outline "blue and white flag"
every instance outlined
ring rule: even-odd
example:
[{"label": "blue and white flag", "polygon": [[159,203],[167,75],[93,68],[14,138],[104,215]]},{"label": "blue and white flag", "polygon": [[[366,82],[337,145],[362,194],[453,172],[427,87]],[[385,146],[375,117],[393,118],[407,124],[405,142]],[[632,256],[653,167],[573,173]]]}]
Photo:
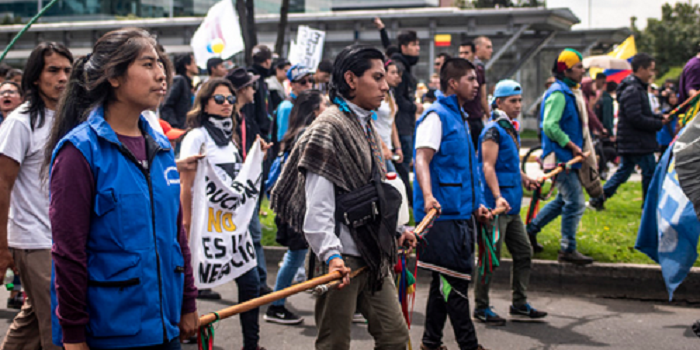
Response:
[{"label": "blue and white flag", "polygon": [[664,154],[657,167],[646,197],[642,219],[635,248],[647,255],[661,266],[662,274],[671,300],[674,292],[687,275],[698,257],[697,248],[700,231],[700,223],[695,213],[694,207],[680,186],[675,166],[675,158],[670,147]]}]

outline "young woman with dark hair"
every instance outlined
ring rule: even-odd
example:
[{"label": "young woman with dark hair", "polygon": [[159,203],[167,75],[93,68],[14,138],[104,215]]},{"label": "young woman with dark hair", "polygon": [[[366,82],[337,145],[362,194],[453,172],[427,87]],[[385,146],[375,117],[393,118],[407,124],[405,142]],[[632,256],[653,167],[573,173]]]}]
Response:
[{"label": "young woman with dark hair", "polygon": [[[180,157],[184,158],[196,155],[204,151],[206,156],[215,167],[215,173],[226,183],[232,183],[238,174],[243,164],[241,144],[236,134],[238,109],[236,105],[238,99],[235,87],[225,78],[213,78],[203,84],[196,96],[193,109],[187,114],[187,124],[189,129],[182,142],[180,153]],[[181,200],[183,208],[183,224],[189,235],[192,216],[193,194],[193,184],[195,183],[196,165],[191,170],[181,172]],[[257,350],[259,338],[258,309],[253,309],[240,315],[241,326],[243,333],[243,350]],[[259,277],[257,268],[252,269],[235,279],[238,289],[238,302],[241,303],[259,296]],[[210,290],[207,297],[211,299],[219,295]],[[269,146],[266,142],[261,142],[262,151],[266,151]]]},{"label": "young woman with dark hair", "polygon": [[402,75],[403,71],[398,67],[402,64],[392,60],[387,60],[385,67],[387,74],[386,79],[390,89],[386,94],[385,99],[377,111],[377,118],[374,122],[382,142],[382,148],[386,166],[388,172],[397,172],[392,159],[395,153],[398,156],[397,163],[403,162],[403,154],[399,137],[395,122],[395,118],[398,108],[393,91],[402,81]]},{"label": "young woman with dark hair", "polygon": [[[368,321],[368,326],[378,349],[405,349],[409,336],[395,292],[395,287],[389,271],[396,258],[397,217],[401,197],[393,187],[389,191],[380,183],[385,174],[380,142],[371,116],[384,99],[388,88],[382,53],[374,48],[363,46],[349,46],[336,57],[330,84],[330,97],[333,105],[324,111],[301,136],[294,146],[272,193],[272,207],[283,222],[297,232],[303,232],[309,245],[322,262],[323,273],[337,271],[344,275],[339,289],[330,291],[316,300],[315,314],[318,336],[315,344],[317,349],[350,349],[351,325],[356,306]],[[368,223],[349,226],[335,219],[349,212],[342,209],[373,204],[358,203],[349,198],[360,188],[366,189],[368,184],[374,184],[379,202],[377,207],[381,217]],[[415,239],[410,232],[404,231],[397,244],[415,245]],[[367,271],[350,281],[349,272],[367,265]]]},{"label": "young woman with dark hair", "polygon": [[107,33],[97,41],[91,54],[76,61],[49,138],[45,165],[49,167],[51,197],[50,214],[53,238],[54,285],[52,289],[53,342],[68,349],[117,348],[181,349],[179,341],[191,337],[199,327],[195,301],[196,294],[187,239],[183,226],[180,199],[180,180],[170,143],[166,137],[153,131],[141,114],[145,110],[156,108],[166,92],[172,69],[163,52],[158,50],[153,36],[143,29],[125,28]]},{"label": "young woman with dark hair", "polygon": [[[325,98],[320,90],[305,90],[298,95],[290,114],[289,127],[282,140],[280,152],[289,153],[297,140],[311,123],[325,110]],[[289,248],[285,255],[276,280],[274,291],[278,291],[290,286],[299,268],[303,266],[309,248],[302,232],[296,231],[279,219],[275,218],[277,229],[277,242]],[[282,324],[300,324],[304,319],[285,308],[285,299],[281,299],[272,303],[264,316],[265,321]]]}]

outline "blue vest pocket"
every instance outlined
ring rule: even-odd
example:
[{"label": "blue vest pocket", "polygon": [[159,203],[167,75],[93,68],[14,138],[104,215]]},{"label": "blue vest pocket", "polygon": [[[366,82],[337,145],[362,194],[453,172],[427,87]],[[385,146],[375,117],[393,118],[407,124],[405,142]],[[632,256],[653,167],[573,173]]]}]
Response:
[{"label": "blue vest pocket", "polygon": [[129,336],[137,335],[141,329],[142,314],[145,308],[146,299],[145,288],[142,284],[142,267],[140,263],[140,255],[126,252],[113,252],[95,251],[88,258],[88,312],[90,320],[88,326],[88,334],[95,338]]},{"label": "blue vest pocket", "polygon": [[173,280],[173,285],[168,293],[168,294],[173,296],[173,302],[168,303],[169,310],[171,317],[168,318],[174,322],[173,326],[177,327],[178,324],[181,317],[181,311],[183,303],[184,289],[185,264],[179,243],[174,243],[172,247],[171,260],[171,270],[174,275]]},{"label": "blue vest pocket", "polygon": [[441,211],[443,215],[459,215],[462,204],[462,191],[463,182],[462,184],[461,174],[443,168],[438,174],[438,188],[432,190],[436,191],[435,196],[441,206]]}]

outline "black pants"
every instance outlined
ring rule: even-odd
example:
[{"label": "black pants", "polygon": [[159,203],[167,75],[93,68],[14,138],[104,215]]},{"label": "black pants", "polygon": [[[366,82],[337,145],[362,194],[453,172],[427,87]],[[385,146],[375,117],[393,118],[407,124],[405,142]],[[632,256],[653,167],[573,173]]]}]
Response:
[{"label": "black pants", "polygon": [[[422,341],[425,347],[438,349],[442,344],[443,331],[447,317],[449,316],[455,335],[456,340],[459,345],[460,350],[474,350],[478,348],[478,343],[475,329],[471,317],[468,296],[468,289],[469,281],[455,278],[433,272],[427,304],[425,327]],[[449,290],[445,283],[441,283],[442,278],[452,287],[448,295],[444,296],[443,292]]]},{"label": "black pants", "polygon": [[480,135],[484,128],[484,121],[480,118],[478,119],[468,119],[469,129],[472,140],[474,147],[475,152],[477,152],[479,148],[479,144],[478,142]]}]

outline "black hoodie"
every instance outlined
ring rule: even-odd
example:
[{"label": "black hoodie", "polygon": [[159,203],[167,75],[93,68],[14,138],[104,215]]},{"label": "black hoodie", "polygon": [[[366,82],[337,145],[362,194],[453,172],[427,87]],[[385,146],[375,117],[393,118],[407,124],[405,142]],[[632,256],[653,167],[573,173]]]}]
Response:
[{"label": "black hoodie", "polygon": [[[244,106],[243,112],[246,116],[246,121],[247,123],[251,121],[257,124],[252,128],[265,140],[269,140],[269,136],[271,124],[271,110],[269,91],[265,79],[271,75],[270,70],[255,64],[247,70],[252,74],[261,76],[256,83],[256,91],[254,97],[253,103]],[[249,147],[256,138],[253,134],[252,140],[247,147]]]},{"label": "black hoodie", "polygon": [[399,135],[414,135],[416,118],[415,116],[417,109],[415,102],[415,95],[417,87],[417,80],[411,72],[411,67],[417,63],[417,57],[408,57],[400,53],[396,53],[390,58],[400,63],[406,68],[402,74],[402,81],[395,89],[395,97],[398,108],[395,121]]},{"label": "black hoodie", "polygon": [[619,104],[617,134],[617,144],[618,152],[622,155],[639,155],[652,153],[657,151],[658,147],[656,133],[663,127],[662,118],[652,112],[648,95],[648,84],[643,82],[634,75],[630,75],[621,82],[617,89],[617,100]]}]

